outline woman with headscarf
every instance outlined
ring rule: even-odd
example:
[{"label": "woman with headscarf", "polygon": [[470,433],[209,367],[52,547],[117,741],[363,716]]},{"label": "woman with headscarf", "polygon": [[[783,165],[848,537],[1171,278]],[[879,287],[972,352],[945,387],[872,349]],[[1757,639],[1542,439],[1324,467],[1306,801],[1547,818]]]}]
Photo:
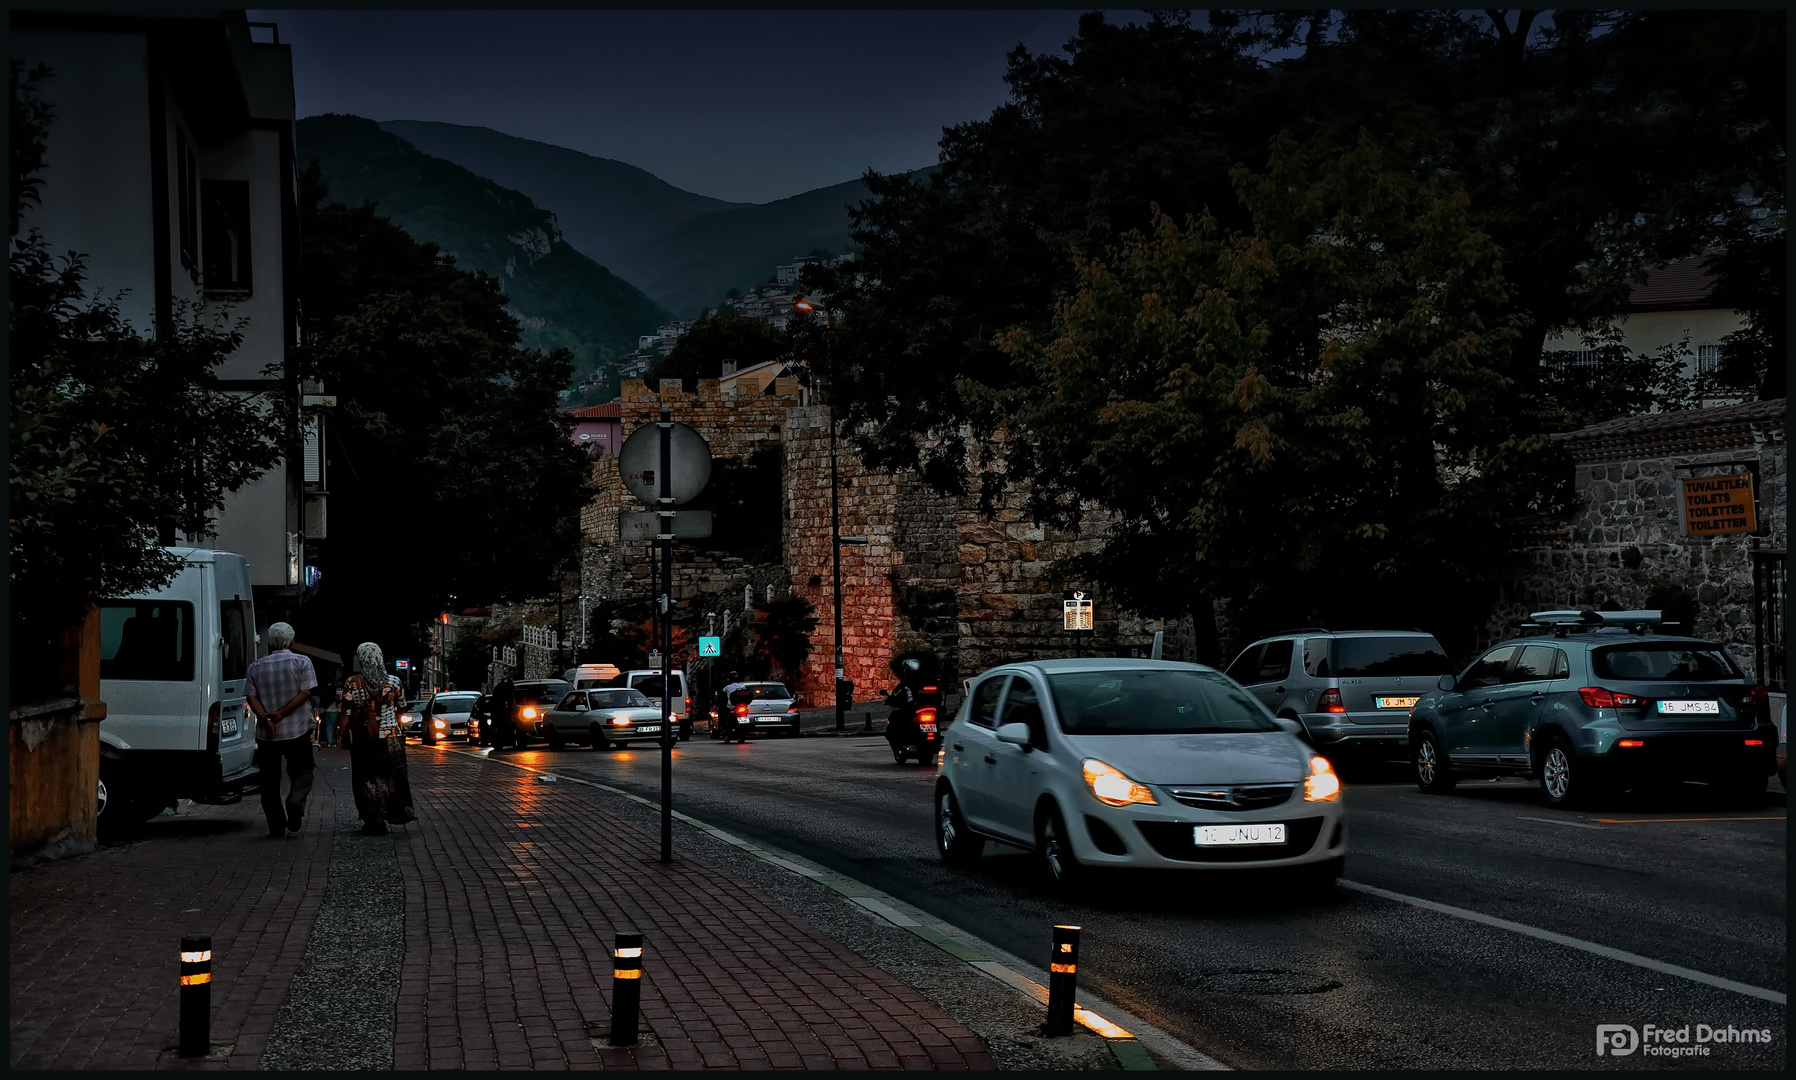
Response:
[{"label": "woman with headscarf", "polygon": [[356,652],[360,670],[345,681],[339,716],[339,737],[350,749],[353,790],[365,835],[385,835],[389,824],[404,824],[415,821],[405,764],[403,736],[397,715],[403,703],[402,691],[386,679],[383,653],[377,644],[370,642],[361,644]]}]

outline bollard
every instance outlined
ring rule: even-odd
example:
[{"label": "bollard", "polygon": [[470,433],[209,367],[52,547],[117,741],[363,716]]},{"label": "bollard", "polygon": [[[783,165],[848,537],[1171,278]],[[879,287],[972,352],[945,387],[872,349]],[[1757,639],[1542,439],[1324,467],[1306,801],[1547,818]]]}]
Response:
[{"label": "bollard", "polygon": [[613,1004],[610,1046],[634,1046],[637,1042],[643,935],[633,932],[620,932],[615,935],[613,985]]},{"label": "bollard", "polygon": [[1042,1030],[1045,1036],[1067,1036],[1073,1033],[1074,1023],[1076,980],[1080,926],[1056,925],[1053,929],[1049,988],[1048,1019]]},{"label": "bollard", "polygon": [[183,1057],[204,1057],[210,1052],[210,1013],[211,941],[209,935],[191,935],[182,937],[180,958],[179,1055]]},{"label": "bollard", "polygon": [[863,713],[863,733],[871,733],[871,712]]}]

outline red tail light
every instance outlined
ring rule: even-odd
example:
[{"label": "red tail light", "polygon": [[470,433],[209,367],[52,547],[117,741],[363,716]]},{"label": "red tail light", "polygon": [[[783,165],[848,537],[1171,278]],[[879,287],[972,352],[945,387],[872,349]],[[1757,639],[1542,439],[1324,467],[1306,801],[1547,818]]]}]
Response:
[{"label": "red tail light", "polygon": [[937,710],[933,708],[922,708],[917,710],[916,717],[919,723],[927,723],[932,724],[936,722],[937,718]]},{"label": "red tail light", "polygon": [[210,705],[207,720],[207,751],[217,751],[220,745],[221,733],[222,702],[216,701]]},{"label": "red tail light", "polygon": [[1764,745],[1763,740],[1755,739],[1744,740],[1744,745],[1749,746],[1760,746]]},{"label": "red tail light", "polygon": [[1624,708],[1640,706],[1644,700],[1635,696],[1596,687],[1584,687],[1577,692],[1586,705],[1593,708]]},{"label": "red tail light", "polygon": [[921,689],[926,693],[933,693],[938,690],[938,686],[925,686]]},{"label": "red tail light", "polygon": [[1616,746],[1622,748],[1638,748],[1644,746],[1644,741],[1639,739],[1621,739],[1617,741]]},{"label": "red tail light", "polygon": [[734,707],[735,714],[740,717],[744,717],[748,715],[749,711],[749,706],[745,703],[739,704]]},{"label": "red tail light", "polygon": [[1769,718],[1769,696],[1767,688],[1763,685],[1754,685],[1746,699],[1754,708],[1756,718]]},{"label": "red tail light", "polygon": [[689,696],[684,699],[685,708],[690,711],[691,705],[691,700]]},{"label": "red tail light", "polygon": [[1343,713],[1347,711],[1340,691],[1335,687],[1324,690],[1318,702],[1318,709],[1331,713]]}]

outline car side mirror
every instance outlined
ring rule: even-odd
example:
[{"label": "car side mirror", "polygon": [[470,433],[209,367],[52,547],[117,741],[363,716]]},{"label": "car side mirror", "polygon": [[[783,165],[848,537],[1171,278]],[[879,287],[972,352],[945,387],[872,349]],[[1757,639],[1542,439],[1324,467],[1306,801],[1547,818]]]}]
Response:
[{"label": "car side mirror", "polygon": [[573,706],[573,711],[578,712],[584,712],[588,711],[588,705],[580,703]]},{"label": "car side mirror", "polygon": [[1457,680],[1455,675],[1448,673],[1440,676],[1437,682],[1438,688],[1444,691],[1449,691],[1454,690],[1457,685]]},{"label": "car side mirror", "polygon": [[996,731],[996,738],[1001,742],[1027,747],[1031,740],[1030,727],[1024,723],[1010,723],[1000,726]]}]

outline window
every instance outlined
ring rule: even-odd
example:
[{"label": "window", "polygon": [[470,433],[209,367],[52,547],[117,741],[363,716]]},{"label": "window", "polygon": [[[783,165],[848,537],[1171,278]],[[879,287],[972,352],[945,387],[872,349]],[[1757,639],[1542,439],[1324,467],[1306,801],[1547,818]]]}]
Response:
[{"label": "window", "polygon": [[528,702],[534,699],[534,703],[542,705],[552,705],[559,701],[569,691],[574,688],[566,682],[555,681],[536,688],[522,687],[519,693],[520,700]]},{"label": "window", "polygon": [[1459,683],[1458,690],[1469,690],[1500,685],[1504,680],[1505,672],[1511,660],[1518,650],[1518,646],[1508,645],[1493,649],[1469,668]]},{"label": "window", "polygon": [[249,183],[244,181],[206,179],[200,183],[204,210],[202,221],[203,281],[206,293],[216,295],[248,296],[252,293]]},{"label": "window", "polygon": [[779,700],[790,699],[794,696],[785,685],[777,683],[760,683],[748,685],[756,700],[766,699]]},{"label": "window", "polygon": [[1606,647],[1592,654],[1593,669],[1599,678],[1630,680],[1672,681],[1681,680],[1699,681],[1743,678],[1743,674],[1723,651],[1712,646],[1654,644]]},{"label": "window", "polygon": [[[633,678],[630,685],[647,697],[658,702],[662,698],[663,689],[662,676],[658,675],[640,676]],[[682,672],[674,672],[672,698],[680,699],[685,696],[683,690],[684,685]]]},{"label": "window", "polygon": [[1083,672],[1049,675],[1048,680],[1063,731],[1069,735],[1187,734],[1268,731],[1280,730],[1262,705],[1228,678],[1204,671],[1157,671]]},{"label": "window", "polygon": [[1407,636],[1403,637],[1344,637],[1336,639],[1334,646],[1335,674],[1340,677],[1377,677],[1442,674],[1452,670],[1448,659],[1438,644],[1430,637]]},{"label": "window", "polygon": [[253,657],[253,633],[251,629],[250,602],[238,599],[220,602],[221,634],[223,640],[222,679],[228,682],[246,678],[248,665]]},{"label": "window", "polygon": [[1253,682],[1257,670],[1259,658],[1265,647],[1261,644],[1248,646],[1226,669],[1225,674],[1238,682],[1245,683]]},{"label": "window", "polygon": [[1721,350],[1719,345],[1710,344],[1696,346],[1697,369],[1700,374],[1715,374],[1719,372],[1721,365]]},{"label": "window", "polygon": [[1558,648],[1542,645],[1529,645],[1523,648],[1509,682],[1524,682],[1546,680],[1563,677],[1569,674],[1569,665],[1564,653]]},{"label": "window", "polygon": [[1019,676],[1013,678],[1010,690],[1005,702],[1000,725],[1018,723],[1026,724],[1030,731],[1030,743],[1037,747],[1046,747],[1046,734],[1039,698],[1034,686],[1027,678]]},{"label": "window", "polygon": [[443,715],[453,713],[464,713],[469,712],[477,697],[466,695],[456,696],[438,696],[434,701],[431,707],[431,714],[436,715]]},{"label": "window", "polygon": [[988,728],[996,728],[996,714],[999,697],[1007,678],[1006,676],[997,676],[988,679],[978,685],[973,692],[972,706],[969,712],[970,721],[974,724]]},{"label": "window", "polygon": [[193,604],[186,602],[113,600],[101,604],[101,678],[158,681],[191,681],[195,678]]},{"label": "window", "polygon": [[1331,675],[1329,638],[1311,638],[1304,641],[1304,671],[1312,677],[1326,678]]},{"label": "window", "polygon": [[1257,676],[1254,682],[1273,682],[1285,679],[1289,674],[1295,643],[1289,639],[1269,641],[1257,665]]},{"label": "window", "polygon": [[612,689],[592,692],[588,697],[592,708],[636,708],[647,707],[655,704],[639,691],[632,689]]},{"label": "window", "polygon": [[180,263],[196,284],[200,282],[200,248],[199,237],[200,199],[197,160],[186,138],[176,131],[177,187],[176,193]]}]

